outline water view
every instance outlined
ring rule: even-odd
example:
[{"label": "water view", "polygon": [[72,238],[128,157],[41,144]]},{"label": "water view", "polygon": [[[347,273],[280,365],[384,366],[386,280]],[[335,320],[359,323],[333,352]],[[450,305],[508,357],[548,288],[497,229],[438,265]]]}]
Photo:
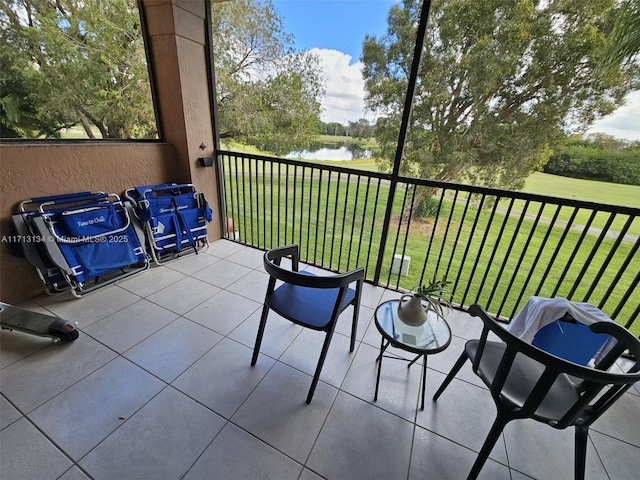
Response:
[{"label": "water view", "polygon": [[308,150],[306,149],[299,152],[291,152],[285,157],[306,160],[318,160],[347,161],[357,159],[367,159],[372,157],[373,153],[371,150],[364,149],[356,143],[342,143],[320,142],[313,142]]}]

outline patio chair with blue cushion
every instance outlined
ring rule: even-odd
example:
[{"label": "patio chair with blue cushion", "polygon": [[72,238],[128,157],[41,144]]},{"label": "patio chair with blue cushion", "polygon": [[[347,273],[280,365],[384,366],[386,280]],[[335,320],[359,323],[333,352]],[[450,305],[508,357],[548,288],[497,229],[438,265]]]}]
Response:
[{"label": "patio chair with blue cushion", "polygon": [[[593,368],[577,364],[544,351],[516,337],[492,318],[479,305],[471,305],[469,314],[481,318],[484,324],[480,339],[469,340],[456,363],[433,397],[437,400],[467,360],[471,360],[473,372],[487,385],[497,408],[497,416],[467,479],[476,479],[507,423],[515,419],[529,418],[547,424],[556,429],[564,429],[571,426],[575,426],[575,479],[584,480],[588,429],[610,406],[622,396],[631,385],[640,380],[640,341],[627,330],[612,322],[597,322],[588,326],[592,332],[609,335],[615,339],[611,348],[597,362]],[[487,340],[490,332],[502,341]],[[624,354],[632,358],[620,358]]]},{"label": "patio chair with blue cushion", "polygon": [[[289,245],[268,250],[264,256],[264,268],[270,276],[251,363],[252,366],[256,364],[264,332],[269,310],[273,310],[283,317],[300,326],[323,332],[326,334],[314,376],[306,400],[307,405],[312,400],[334,331],[339,315],[353,304],[353,313],[351,331],[350,353],[354,350],[361,293],[364,279],[364,268],[359,268],[346,273],[326,276],[318,276],[299,270],[299,245]],[[291,271],[281,266],[282,257],[291,257]],[[276,281],[283,282],[276,289]],[[355,289],[349,287],[355,283]]]}]

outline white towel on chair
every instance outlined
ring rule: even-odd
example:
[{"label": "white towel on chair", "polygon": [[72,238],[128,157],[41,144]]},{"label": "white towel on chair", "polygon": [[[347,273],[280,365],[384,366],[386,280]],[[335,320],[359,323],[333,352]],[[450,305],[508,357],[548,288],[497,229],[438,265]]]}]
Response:
[{"label": "white towel on chair", "polygon": [[587,326],[600,321],[613,321],[595,306],[585,302],[572,302],[563,298],[548,298],[532,296],[527,302],[522,309],[508,325],[507,330],[527,343],[531,343],[537,332],[545,326],[561,318],[568,312],[574,319]]},{"label": "white towel on chair", "polygon": [[[532,296],[526,303],[522,309],[506,328],[509,332],[526,342],[531,344],[538,330],[561,318],[567,313],[577,321],[587,326],[600,321],[613,321],[595,306],[585,302],[572,302],[564,298],[548,298]],[[595,357],[596,361],[601,359],[608,350],[615,344],[615,340],[611,339],[597,352]]]}]

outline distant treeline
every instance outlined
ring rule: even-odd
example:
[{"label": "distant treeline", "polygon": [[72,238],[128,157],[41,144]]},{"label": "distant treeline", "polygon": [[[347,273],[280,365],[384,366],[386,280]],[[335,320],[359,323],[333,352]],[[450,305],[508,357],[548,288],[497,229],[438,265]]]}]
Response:
[{"label": "distant treeline", "polygon": [[576,178],[604,181],[625,184],[640,185],[640,141],[630,142],[602,134],[595,134],[584,137],[570,137],[563,148],[557,150],[551,157],[543,171],[547,173]]},{"label": "distant treeline", "polygon": [[349,122],[345,125],[337,122],[332,122],[326,123],[319,120],[318,123],[318,133],[322,135],[344,136],[348,136],[356,138],[369,139],[373,137],[375,126],[370,124],[366,119],[361,119],[356,122]]}]

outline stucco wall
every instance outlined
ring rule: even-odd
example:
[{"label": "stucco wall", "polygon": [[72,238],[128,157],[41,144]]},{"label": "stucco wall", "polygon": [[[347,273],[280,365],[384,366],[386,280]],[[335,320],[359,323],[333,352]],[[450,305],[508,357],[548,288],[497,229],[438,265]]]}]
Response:
[{"label": "stucco wall", "polygon": [[[199,167],[198,157],[215,157],[215,144],[208,85],[206,53],[206,19],[204,2],[189,0],[143,0],[142,6],[148,29],[146,34],[151,56],[163,142],[139,143],[117,143],[94,141],[83,143],[54,143],[40,142],[0,145],[0,235],[10,235],[13,231],[11,219],[20,201],[33,197],[89,190],[98,190],[121,194],[126,189],[135,185],[167,182],[194,183],[205,195],[214,211],[215,220],[209,225],[208,232],[211,241],[221,237],[218,207],[218,193],[215,169]],[[41,293],[44,286],[27,260],[11,256],[7,243],[0,246],[0,300],[10,303],[17,303]]]},{"label": "stucco wall", "polygon": [[[198,157],[215,157],[215,143],[207,72],[205,3],[201,2],[177,0],[144,1],[145,16],[147,21],[148,37],[156,87],[158,112],[161,120],[164,140],[175,146],[178,176],[187,178],[201,190],[217,213],[218,207],[218,190],[214,168],[203,168],[198,165]],[[213,222],[209,228],[209,238],[220,238],[219,222]]]},{"label": "stucco wall", "polygon": [[[116,143],[91,142],[71,144],[44,144],[40,143],[0,145],[0,236],[13,234],[11,215],[16,213],[19,202],[33,197],[69,193],[80,191],[103,191],[120,194],[126,189],[136,185],[177,181],[176,163],[174,146],[166,143]],[[7,241],[0,244],[0,300],[9,303],[19,303],[43,292],[43,286],[34,269],[26,259],[12,256]]]}]

